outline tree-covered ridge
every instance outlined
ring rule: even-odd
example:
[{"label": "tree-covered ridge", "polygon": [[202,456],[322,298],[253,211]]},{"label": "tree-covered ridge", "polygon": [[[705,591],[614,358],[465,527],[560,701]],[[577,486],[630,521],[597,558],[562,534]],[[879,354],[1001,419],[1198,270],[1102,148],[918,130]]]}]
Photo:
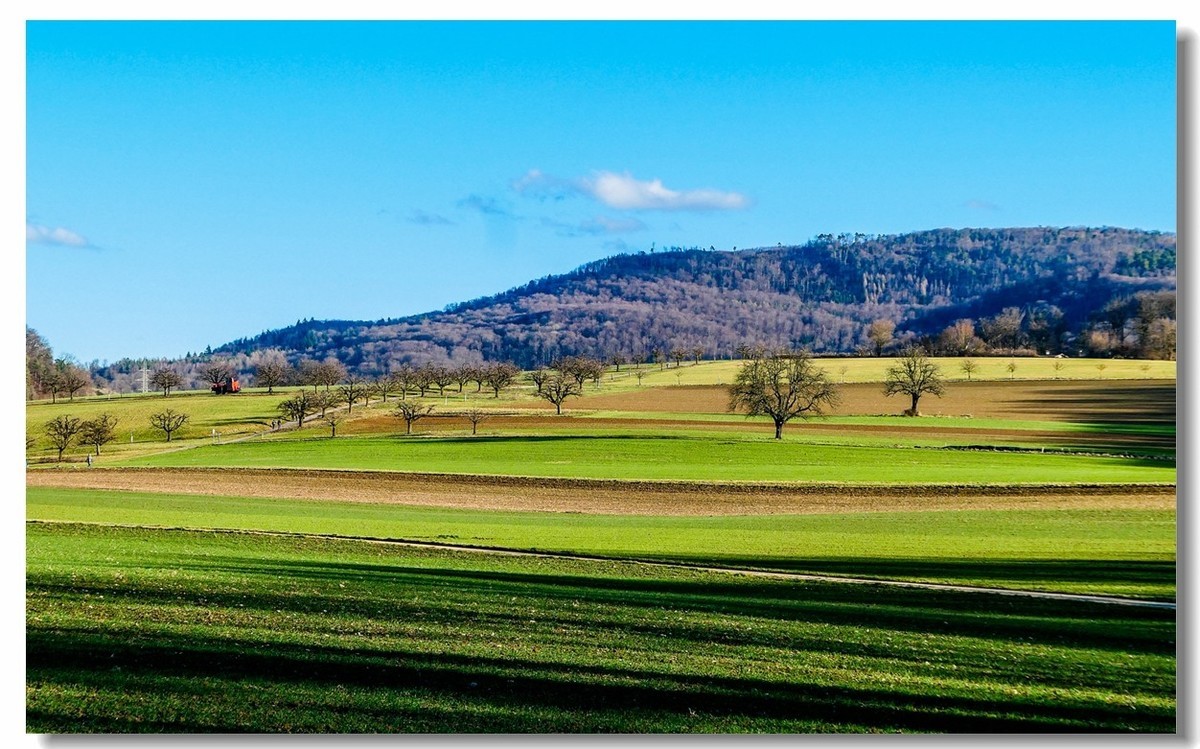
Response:
[{"label": "tree-covered ridge", "polygon": [[[894,323],[894,345],[923,342],[946,353],[978,353],[983,350],[1165,356],[1174,349],[1175,234],[1116,228],[941,229],[898,235],[820,235],[803,244],[735,251],[689,248],[622,254],[588,263],[566,274],[544,277],[507,291],[420,315],[372,321],[302,320],[291,326],[239,340],[187,360],[204,361],[211,353],[251,367],[268,349],[280,349],[292,364],[335,357],[352,373],[373,377],[405,362],[415,365],[510,361],[528,369],[572,354],[608,358],[701,347],[708,357],[730,356],[744,344],[840,353],[880,350],[869,330],[878,320]],[[112,381],[122,370],[119,362],[114,371],[100,373]]]}]

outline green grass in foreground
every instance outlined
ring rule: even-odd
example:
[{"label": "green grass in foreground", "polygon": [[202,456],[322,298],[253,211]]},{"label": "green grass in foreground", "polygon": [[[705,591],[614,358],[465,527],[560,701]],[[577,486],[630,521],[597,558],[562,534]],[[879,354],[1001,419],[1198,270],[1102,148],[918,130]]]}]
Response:
[{"label": "green grass in foreground", "polygon": [[27,516],[35,520],[271,531],[414,540],[484,546],[883,578],[949,582],[1004,587],[1173,599],[1175,595],[1175,512],[1158,510],[943,511],[781,516],[671,517],[489,511],[334,502],[164,494],[30,487],[27,492]]},{"label": "green grass in foreground", "polygon": [[1174,612],[940,592],[770,581],[606,562],[499,558],[353,542],[69,526],[30,527],[27,537],[27,730],[34,732],[860,732],[1174,732],[1176,704]]},{"label": "green grass in foreground", "polygon": [[938,450],[902,446],[830,445],[761,439],[684,436],[604,436],[549,434],[469,438],[348,437],[335,439],[292,439],[205,446],[190,450],[112,461],[111,465],[277,467],[404,471],[586,478],[932,484],[1113,483],[1174,483],[1174,463],[1121,457]]}]

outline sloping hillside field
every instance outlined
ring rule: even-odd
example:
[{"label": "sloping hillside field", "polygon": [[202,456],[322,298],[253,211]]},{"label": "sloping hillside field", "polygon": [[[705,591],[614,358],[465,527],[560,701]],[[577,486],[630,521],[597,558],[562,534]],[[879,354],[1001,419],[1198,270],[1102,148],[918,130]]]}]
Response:
[{"label": "sloping hillside field", "polygon": [[[658,369],[638,380],[613,369],[557,416],[521,386],[501,396],[452,390],[418,401],[434,409],[407,434],[393,402],[359,405],[339,423],[270,428],[284,394],[177,395],[30,405],[30,434],[53,415],[111,412],[127,430],[87,466],[77,448],[60,463],[44,441],[31,445],[27,487],[27,730],[40,733],[231,732],[1166,732],[1176,731],[1176,433],[1174,369],[1129,362],[1086,380],[1085,362],[1071,361],[1063,379],[1022,379],[1000,369],[922,401],[922,418],[901,418],[899,399],[886,399],[869,365],[847,359],[841,404],[828,417],[790,423],[776,442],[770,422],[726,412],[728,362]],[[197,415],[191,431],[169,444],[141,423],[160,402]],[[476,434],[462,413],[483,408]]]}]

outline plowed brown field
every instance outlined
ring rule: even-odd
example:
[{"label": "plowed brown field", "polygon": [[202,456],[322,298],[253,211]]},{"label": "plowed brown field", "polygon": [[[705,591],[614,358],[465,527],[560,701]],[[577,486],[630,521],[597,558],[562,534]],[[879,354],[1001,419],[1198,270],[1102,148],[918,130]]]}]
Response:
[{"label": "plowed brown field", "polygon": [[171,469],[143,468],[27,472],[27,486],[86,488],[192,494],[309,499],[496,510],[651,515],[750,515],[982,509],[1050,509],[1055,508],[1130,509],[1139,508],[1172,509],[1175,505],[1175,487],[1146,486],[1056,486],[1034,487],[878,486],[866,487],[588,480],[278,469]]}]

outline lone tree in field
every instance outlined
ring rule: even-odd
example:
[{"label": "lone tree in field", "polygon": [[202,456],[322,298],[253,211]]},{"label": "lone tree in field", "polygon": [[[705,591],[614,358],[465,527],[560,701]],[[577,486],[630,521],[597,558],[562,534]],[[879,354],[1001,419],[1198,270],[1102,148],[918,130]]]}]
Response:
[{"label": "lone tree in field", "polygon": [[61,359],[59,363],[60,368],[57,383],[61,392],[67,392],[71,401],[77,392],[92,382],[90,375],[80,367]]},{"label": "lone tree in field", "polygon": [[183,378],[177,371],[165,366],[157,368],[151,375],[150,382],[157,390],[162,390],[165,398],[168,396],[171,389],[180,387],[183,383]]},{"label": "lone tree in field", "polygon": [[970,381],[973,373],[975,373],[978,369],[978,364],[972,358],[964,358],[958,367],[966,374],[968,380]]},{"label": "lone tree in field", "polygon": [[277,408],[287,420],[296,420],[298,428],[302,427],[304,417],[316,409],[316,396],[306,390],[301,390],[292,397],[280,403]]},{"label": "lone tree in field", "polygon": [[582,395],[582,385],[572,376],[559,371],[553,371],[542,383],[537,394],[556,406],[556,414],[561,415],[562,403],[569,397]]},{"label": "lone tree in field", "polygon": [[172,434],[180,428],[189,420],[189,416],[185,414],[176,412],[169,408],[163,411],[152,414],[149,419],[152,426],[164,432],[166,436],[166,441],[171,442]]},{"label": "lone tree in field", "polygon": [[333,411],[322,417],[322,421],[331,428],[331,439],[336,437],[336,426],[344,420],[344,415],[339,411]]},{"label": "lone tree in field", "polygon": [[472,408],[463,412],[463,414],[472,425],[472,436],[477,435],[477,428],[478,424],[487,419],[490,414],[482,409]]},{"label": "lone tree in field", "polygon": [[61,462],[63,454],[68,447],[74,442],[75,438],[81,431],[82,423],[79,418],[64,415],[60,415],[46,422],[44,426],[44,431],[53,446],[58,451],[57,460]]},{"label": "lone tree in field", "polygon": [[406,425],[406,435],[410,435],[413,423],[430,414],[434,408],[433,406],[420,406],[412,402],[402,401],[395,410],[391,412],[394,417],[404,420]]},{"label": "lone tree in field", "polygon": [[95,454],[99,457],[101,446],[116,439],[115,429],[119,419],[108,413],[104,413],[93,419],[85,421],[81,424],[80,435],[81,443],[93,446],[95,450]]},{"label": "lone tree in field", "polygon": [[922,395],[931,394],[941,397],[944,393],[945,388],[940,369],[937,365],[929,361],[928,357],[918,348],[909,348],[895,365],[887,368],[883,394],[890,396],[900,393],[910,396],[911,406],[904,415],[919,416],[918,403]]},{"label": "lone tree in field", "polygon": [[775,424],[775,439],[782,439],[782,427],[793,418],[805,418],[822,414],[825,408],[834,406],[838,401],[837,386],[830,381],[824,370],[816,366],[807,352],[795,352],[778,351],[744,362],[730,388],[729,411],[744,409],[748,416],[770,416]]}]

